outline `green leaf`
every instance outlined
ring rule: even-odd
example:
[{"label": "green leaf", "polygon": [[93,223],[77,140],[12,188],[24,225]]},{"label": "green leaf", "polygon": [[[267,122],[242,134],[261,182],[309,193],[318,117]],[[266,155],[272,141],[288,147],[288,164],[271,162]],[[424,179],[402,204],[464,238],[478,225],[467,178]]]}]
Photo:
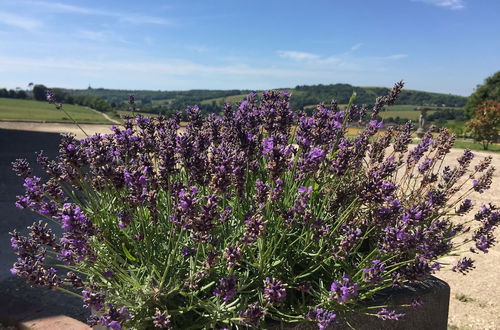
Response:
[{"label": "green leaf", "polygon": [[122,243],[122,249],[125,255],[129,260],[135,262],[133,261],[138,261],[136,260],[138,259],[133,256],[132,255],[128,250],[125,245],[125,243]]}]

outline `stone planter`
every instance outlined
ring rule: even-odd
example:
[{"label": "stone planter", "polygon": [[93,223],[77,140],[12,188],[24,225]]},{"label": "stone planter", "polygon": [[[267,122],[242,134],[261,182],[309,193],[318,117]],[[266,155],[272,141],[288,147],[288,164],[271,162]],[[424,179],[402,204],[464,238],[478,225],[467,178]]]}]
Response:
[{"label": "stone planter", "polygon": [[[447,283],[435,277],[431,276],[429,278],[421,282],[409,285],[399,288],[392,288],[382,291],[370,305],[374,306],[385,305],[389,305],[388,309],[395,309],[400,313],[406,313],[405,317],[397,321],[390,320],[384,321],[371,316],[361,315],[355,314],[348,318],[349,323],[356,329],[361,330],[446,330],[447,326],[450,292],[450,288]],[[270,324],[265,328],[273,330],[283,329],[302,330],[313,330],[319,328],[313,323],[307,322],[290,325],[274,323]],[[416,309],[409,307],[403,308],[398,306],[405,304],[410,304],[416,297],[420,297],[424,303],[424,305]],[[351,328],[343,324],[336,324],[328,329],[336,330],[339,329],[346,330]],[[96,326],[92,329],[99,330],[107,330],[108,328],[100,326]],[[374,309],[374,314],[378,311]]]},{"label": "stone planter", "polygon": [[[396,309],[398,312],[407,314],[402,319],[397,321],[391,320],[381,320],[372,316],[360,315],[356,314],[346,318],[354,329],[363,330],[446,330],[447,326],[450,292],[450,288],[447,283],[431,275],[427,280],[399,288],[392,288],[382,291],[370,305],[374,306],[385,305],[389,305],[388,310]],[[273,325],[267,328],[274,330],[281,329],[308,330],[319,329],[314,323],[301,323],[292,326],[288,325]],[[398,307],[402,304],[411,304],[412,300],[418,297],[422,299],[424,305],[416,309],[409,307],[404,308]],[[343,324],[337,324],[327,329],[339,329],[346,330],[351,328]]]}]

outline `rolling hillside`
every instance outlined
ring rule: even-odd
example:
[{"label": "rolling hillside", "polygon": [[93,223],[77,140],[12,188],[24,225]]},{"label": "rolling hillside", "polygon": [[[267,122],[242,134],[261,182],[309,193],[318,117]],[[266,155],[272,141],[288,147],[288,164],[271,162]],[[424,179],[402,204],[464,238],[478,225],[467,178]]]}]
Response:
[{"label": "rolling hillside", "polygon": [[[29,121],[69,123],[74,122],[61,110],[57,110],[54,105],[46,102],[18,99],[0,98],[0,120],[9,121]],[[87,107],[71,105],[64,105],[64,109],[79,123],[91,123],[108,124],[112,123],[106,119],[99,113],[94,111]]]}]

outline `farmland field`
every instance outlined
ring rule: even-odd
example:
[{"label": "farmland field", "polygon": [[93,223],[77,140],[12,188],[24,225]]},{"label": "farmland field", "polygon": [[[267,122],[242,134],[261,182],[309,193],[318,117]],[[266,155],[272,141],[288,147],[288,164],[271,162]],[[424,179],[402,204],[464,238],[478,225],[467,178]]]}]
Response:
[{"label": "farmland field", "polygon": [[247,94],[239,94],[241,95],[236,95],[218,98],[204,100],[199,103],[204,104],[210,104],[215,101],[216,104],[231,103],[235,103],[243,101],[246,98]]},{"label": "farmland field", "polygon": [[[408,110],[390,110],[388,111],[383,111],[379,113],[380,117],[385,118],[383,119],[391,117],[394,118],[399,117],[399,118],[411,120],[418,121],[420,115],[420,111]],[[428,116],[436,111],[427,111]]]},{"label": "farmland field", "polygon": [[[73,121],[61,110],[57,110],[54,105],[46,102],[4,98],[0,98],[0,120],[11,121],[30,121],[49,122],[72,123]],[[87,107],[71,105],[64,105],[64,109],[79,123],[100,123],[107,124],[111,123],[100,114],[93,111]]]},{"label": "farmland field", "polygon": [[[137,112],[138,111],[134,112],[134,115],[140,115],[148,117],[156,117],[160,115],[155,113]],[[132,112],[127,110],[118,110],[116,111],[118,115],[122,115],[131,116],[132,114]]]}]

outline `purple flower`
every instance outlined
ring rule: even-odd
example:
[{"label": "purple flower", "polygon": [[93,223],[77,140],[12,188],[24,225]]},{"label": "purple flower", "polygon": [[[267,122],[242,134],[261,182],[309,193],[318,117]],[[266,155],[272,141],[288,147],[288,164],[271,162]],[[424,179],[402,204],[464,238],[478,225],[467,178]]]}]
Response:
[{"label": "purple flower", "polygon": [[461,273],[464,275],[476,267],[472,264],[474,264],[474,261],[472,259],[465,257],[458,261],[458,262],[452,269],[452,271]]},{"label": "purple flower", "polygon": [[274,202],[280,199],[283,193],[284,185],[284,184],[283,180],[279,179],[278,178],[275,182],[275,186],[272,189],[270,196],[270,200],[273,202]]},{"label": "purple flower", "polygon": [[119,220],[118,224],[119,228],[123,229],[127,227],[130,223],[132,219],[132,216],[129,214],[125,212],[119,212],[118,215],[118,220]]},{"label": "purple flower", "polygon": [[473,238],[474,239],[476,248],[483,252],[484,253],[488,253],[489,249],[494,245],[496,241],[495,238],[490,231],[482,229],[480,229],[474,234]]},{"label": "purple flower", "polygon": [[55,101],[55,95],[53,91],[51,90],[47,90],[46,93],[46,98],[47,102],[51,103],[55,103],[56,99]]},{"label": "purple flower", "polygon": [[103,326],[111,328],[113,330],[121,330],[124,323],[130,319],[127,308],[126,307],[122,307],[118,310],[114,308],[111,304],[108,304],[108,311],[101,316],[99,320],[99,324],[103,325]]},{"label": "purple flower", "polygon": [[83,283],[81,278],[74,273],[72,272],[68,272],[64,281],[70,283],[73,287],[78,288],[79,288],[83,287]]},{"label": "purple flower", "polygon": [[238,262],[241,258],[241,248],[237,245],[233,245],[235,246],[228,245],[224,250],[223,254],[223,258],[227,263],[229,268],[232,268],[239,264],[238,263]]},{"label": "purple flower", "polygon": [[266,313],[266,311],[261,307],[255,303],[256,304],[249,305],[245,311],[240,312],[240,317],[244,318],[243,319],[243,323],[249,325],[256,327],[258,327],[262,318],[263,318]]},{"label": "purple flower", "polygon": [[109,270],[107,270],[103,272],[103,276],[107,278],[113,278],[114,276],[114,275],[113,271]]},{"label": "purple flower", "polygon": [[154,327],[156,328],[165,329],[171,328],[172,327],[171,320],[170,321],[171,316],[165,311],[161,312],[157,307],[155,314],[152,318]]},{"label": "purple flower", "polygon": [[377,313],[377,317],[385,321],[386,320],[398,320],[405,316],[405,314],[403,313],[399,314],[395,311],[390,311],[385,308],[383,308]]},{"label": "purple flower", "polygon": [[486,172],[477,179],[473,180],[473,189],[477,192],[482,193],[486,190],[490,189],[492,183],[492,179],[494,172],[495,169],[491,166]]},{"label": "purple flower", "polygon": [[286,295],[286,285],[278,280],[267,277],[264,281],[264,299],[269,303],[275,305],[279,304],[285,299]]},{"label": "purple flower", "polygon": [[16,175],[25,178],[29,177],[31,174],[31,169],[26,159],[16,159],[16,161],[12,162],[12,168]]},{"label": "purple flower", "polygon": [[306,314],[306,318],[312,320],[312,321],[316,321],[319,329],[322,330],[326,329],[336,321],[337,316],[334,311],[326,311],[320,308],[317,308],[314,310],[309,311],[307,315]]},{"label": "purple flower", "polygon": [[325,158],[325,151],[321,148],[315,147],[311,149],[307,153],[303,154],[301,158],[297,163],[297,167],[300,174],[300,179],[303,179],[307,174],[316,172],[319,168],[320,164]]},{"label": "purple flower", "polygon": [[358,287],[357,283],[353,283],[348,275],[343,275],[341,282],[335,281],[333,282],[330,289],[331,293],[331,298],[335,299],[339,302],[345,302],[352,298],[356,297],[358,294]]},{"label": "purple flower", "polygon": [[424,153],[428,151],[433,141],[431,138],[426,137],[411,151],[410,152],[407,157],[408,166],[410,167],[416,164],[421,158],[424,154]]},{"label": "purple flower", "polygon": [[363,277],[365,281],[365,282],[374,284],[379,282],[383,279],[381,275],[385,268],[385,265],[379,260],[373,260],[372,262],[372,266],[369,268],[363,269]]},{"label": "purple flower", "polygon": [[181,252],[186,258],[190,257],[194,255],[196,251],[196,249],[197,248],[191,247],[186,246],[182,248]]},{"label": "purple flower", "polygon": [[422,163],[418,165],[418,171],[423,174],[423,173],[427,172],[432,164],[433,160],[434,159],[430,158],[427,157]]},{"label": "purple flower", "polygon": [[465,199],[460,205],[458,209],[457,208],[456,213],[461,215],[465,214],[471,210],[473,206],[472,203],[473,202],[469,199]]},{"label": "purple flower", "polygon": [[94,286],[90,286],[92,287],[86,288],[82,291],[83,302],[84,302],[83,306],[87,308],[92,308],[97,311],[101,310],[103,307],[105,296],[97,291],[97,288]]},{"label": "purple flower", "polygon": [[236,294],[236,281],[234,275],[230,275],[229,277],[225,278],[221,278],[219,281],[219,285],[213,290],[213,294],[218,297],[219,297],[225,302],[229,302]]},{"label": "purple flower", "polygon": [[461,157],[457,159],[458,163],[463,167],[464,167],[468,166],[474,157],[474,154],[469,149],[465,149]]},{"label": "purple flower", "polygon": [[245,231],[242,240],[245,244],[250,245],[257,240],[257,238],[263,235],[267,221],[263,220],[262,216],[254,215],[249,218],[245,220]]}]

